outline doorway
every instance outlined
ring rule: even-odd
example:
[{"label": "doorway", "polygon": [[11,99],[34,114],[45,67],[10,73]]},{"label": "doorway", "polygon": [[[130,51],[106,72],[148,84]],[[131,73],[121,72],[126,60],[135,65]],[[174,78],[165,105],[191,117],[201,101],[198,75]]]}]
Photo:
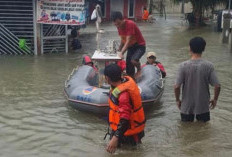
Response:
[{"label": "doorway", "polygon": [[111,3],[110,7],[111,5],[110,9],[111,7],[110,11],[111,9],[111,16],[113,12],[118,11],[120,11],[123,15],[124,1],[125,0],[111,0],[110,3]]},{"label": "doorway", "polygon": [[128,17],[130,18],[134,18],[135,2],[135,0],[128,0]]}]

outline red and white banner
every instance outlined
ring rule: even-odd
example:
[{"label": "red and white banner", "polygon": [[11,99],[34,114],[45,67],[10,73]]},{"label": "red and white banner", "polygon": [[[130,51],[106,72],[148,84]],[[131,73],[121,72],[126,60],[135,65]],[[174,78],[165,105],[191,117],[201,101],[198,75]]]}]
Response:
[{"label": "red and white banner", "polygon": [[85,0],[37,0],[37,23],[55,24],[66,25],[81,25],[85,24],[86,16],[85,4]]}]

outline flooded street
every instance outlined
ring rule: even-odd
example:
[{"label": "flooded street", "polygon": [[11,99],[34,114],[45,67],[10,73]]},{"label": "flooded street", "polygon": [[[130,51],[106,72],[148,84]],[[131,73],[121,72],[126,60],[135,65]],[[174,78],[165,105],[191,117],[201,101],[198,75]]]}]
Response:
[{"label": "flooded street", "polygon": [[[167,72],[164,92],[160,102],[150,109],[147,113],[147,121],[142,145],[137,148],[126,148],[117,150],[115,156],[125,157],[132,156],[150,157],[151,156],[189,156],[193,157],[206,156],[217,156],[230,157],[232,153],[232,108],[231,104],[232,100],[232,55],[229,51],[228,45],[221,43],[221,33],[214,32],[213,28],[210,26],[199,29],[189,29],[181,24],[180,18],[171,18],[167,20],[159,19],[155,24],[143,23],[138,24],[147,43],[147,51],[156,51],[159,62],[162,62]],[[110,39],[119,40],[116,29],[112,24],[104,24],[105,33],[101,34],[97,37],[93,26],[81,31],[81,38],[82,48],[79,53],[61,54],[48,54],[41,56],[0,56],[0,156],[4,157],[21,156],[39,156],[43,157],[50,156],[62,157],[93,156],[97,157],[110,156],[105,150],[105,147],[108,142],[103,140],[107,129],[107,124],[104,118],[74,110],[68,104],[63,92],[64,82],[74,67],[81,64],[83,55],[86,54],[92,55],[97,46],[95,38],[99,39],[100,47],[102,50]],[[211,111],[211,121],[208,123],[181,123],[179,111],[176,106],[173,89],[173,87],[179,63],[190,58],[188,44],[189,40],[195,36],[202,36],[207,42],[206,50],[203,54],[203,58],[213,62],[222,88],[217,107]],[[145,63],[145,57],[144,55],[141,62]]]}]

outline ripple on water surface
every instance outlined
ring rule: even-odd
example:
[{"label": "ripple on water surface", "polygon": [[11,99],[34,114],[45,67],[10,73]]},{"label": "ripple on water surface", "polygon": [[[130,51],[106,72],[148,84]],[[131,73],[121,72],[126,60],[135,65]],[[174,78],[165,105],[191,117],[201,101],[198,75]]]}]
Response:
[{"label": "ripple on water surface", "polygon": [[[156,24],[140,23],[139,25],[145,37],[147,46],[147,51],[155,51],[157,54],[157,59],[164,64],[167,73],[167,77],[165,81],[165,89],[161,101],[147,111],[146,135],[143,140],[143,144],[135,148],[123,148],[118,150],[115,156],[213,156],[231,156],[232,140],[232,110],[231,105],[232,99],[231,95],[232,89],[232,54],[228,52],[228,48],[220,43],[220,34],[212,31],[211,27],[206,27],[202,29],[189,29],[185,26],[181,25],[180,19],[175,18],[168,20],[158,19]],[[96,35],[92,32],[85,33],[83,30],[80,39],[82,43],[83,47],[78,53],[65,55],[66,54],[49,54],[42,56],[22,56],[0,57],[0,108],[0,156],[97,156],[95,157],[108,156],[104,149],[108,141],[104,141],[103,138],[107,129],[107,123],[103,118],[73,110],[68,105],[63,93],[64,81],[75,66],[81,63],[81,58],[83,54],[87,54],[91,55],[96,48]],[[188,47],[189,39],[197,35],[203,36],[207,42],[207,47],[202,57],[213,62],[219,79],[221,83],[222,89],[217,108],[211,111],[211,121],[208,123],[181,123],[180,118],[179,111],[176,106],[173,91],[173,87],[179,63],[189,58]],[[104,26],[106,32],[98,37],[101,47],[104,47],[109,39],[115,39],[119,40],[116,30],[112,24]],[[144,63],[146,59],[145,56],[140,60]],[[210,92],[213,94],[212,87]]]}]

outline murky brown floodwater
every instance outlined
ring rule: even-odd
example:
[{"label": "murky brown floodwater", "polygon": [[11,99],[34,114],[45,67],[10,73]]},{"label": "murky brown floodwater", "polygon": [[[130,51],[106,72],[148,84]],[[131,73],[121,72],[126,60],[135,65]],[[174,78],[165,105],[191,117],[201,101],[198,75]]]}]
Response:
[{"label": "murky brown floodwater", "polygon": [[[227,45],[220,44],[220,33],[213,32],[212,27],[206,27],[202,29],[195,29],[189,30],[186,26],[182,26],[180,20],[177,18],[168,20],[158,19],[157,24],[139,24],[147,43],[147,51],[154,51],[158,54],[158,58],[164,65],[167,71],[168,76],[166,80],[164,93],[160,103],[151,109],[147,114],[146,136],[143,140],[143,145],[136,149],[132,148],[120,149],[117,151],[116,156],[124,157],[133,156],[213,156],[231,156],[232,152],[232,109],[231,105],[232,99],[232,53],[229,53]],[[81,63],[81,58],[83,54],[92,54],[96,47],[96,34],[92,32],[91,27],[82,32],[82,42],[83,48],[79,53],[65,54],[49,54],[41,56],[0,56],[0,156],[8,157],[17,156],[54,156],[58,157],[69,156],[91,156],[100,157],[109,155],[104,149],[107,143],[103,139],[108,124],[101,118],[88,114],[76,111],[69,107],[63,93],[64,82],[67,76],[76,65]],[[176,106],[173,91],[173,85],[178,65],[181,62],[188,59],[188,40],[195,36],[203,36],[207,42],[207,47],[203,57],[214,63],[216,68],[219,79],[222,85],[222,89],[217,108],[212,111],[210,122],[206,124],[200,123],[184,124],[180,122],[179,112]],[[101,47],[103,47],[109,39],[119,39],[115,27],[110,24],[105,24],[106,33],[100,35],[100,39]]]}]

